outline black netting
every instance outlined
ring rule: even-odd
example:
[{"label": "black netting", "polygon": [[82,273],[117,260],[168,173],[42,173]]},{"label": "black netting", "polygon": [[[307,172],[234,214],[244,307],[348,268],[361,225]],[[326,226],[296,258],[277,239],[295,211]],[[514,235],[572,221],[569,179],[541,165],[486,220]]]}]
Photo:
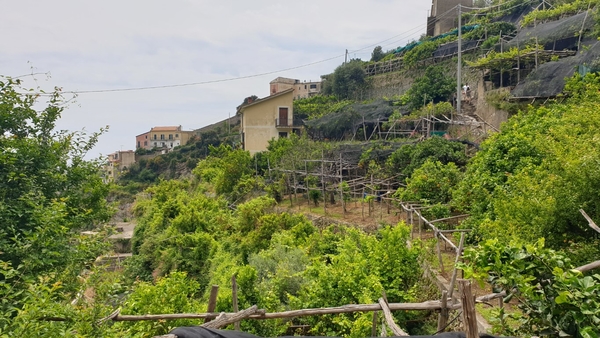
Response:
[{"label": "black netting", "polygon": [[[434,51],[433,56],[436,57],[440,57],[457,54],[458,50],[458,42],[454,41],[440,46]],[[468,41],[462,41],[462,50],[465,51],[477,47],[479,41],[475,40],[470,40]]]},{"label": "black netting", "polygon": [[390,102],[383,100],[379,100],[366,104],[355,104],[348,107],[340,112],[328,114],[320,118],[306,121],[305,123],[311,135],[318,138],[339,139],[345,136],[354,134],[356,130],[364,126],[365,128],[369,127],[371,131],[375,124],[388,120],[389,117],[397,107],[393,107]]},{"label": "black netting", "polygon": [[493,20],[495,22],[509,22],[515,24],[520,23],[524,16],[533,11],[535,7],[539,4],[535,2],[530,4],[525,4],[515,9],[508,14],[505,15]]},{"label": "black netting", "polygon": [[591,29],[594,24],[594,20],[592,16],[584,12],[579,14],[558,20],[532,26],[523,28],[512,40],[503,45],[504,50],[519,46],[521,49],[527,45],[535,45],[537,36],[537,43],[544,46],[545,49],[554,50],[573,49],[577,47],[579,32],[583,29],[585,31]]},{"label": "black netting", "polygon": [[597,70],[597,66],[600,60],[600,42],[591,40],[583,42],[584,47],[581,52],[574,56],[561,59],[558,61],[544,63],[531,73],[512,90],[511,94],[516,97],[552,97],[562,92],[564,88],[566,78],[570,77],[581,68],[585,68],[593,70]]}]

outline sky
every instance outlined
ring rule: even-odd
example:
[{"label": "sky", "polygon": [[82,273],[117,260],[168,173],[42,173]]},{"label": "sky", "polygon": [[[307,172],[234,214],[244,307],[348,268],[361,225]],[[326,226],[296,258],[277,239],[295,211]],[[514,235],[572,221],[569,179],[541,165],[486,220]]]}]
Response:
[{"label": "sky", "polygon": [[[431,1],[387,0],[323,0],[319,1],[213,0],[108,0],[98,1],[76,0],[0,0],[0,35],[0,75],[16,77],[20,75],[26,87],[50,90],[56,86],[67,92],[80,92],[63,113],[56,127],[61,130],[95,132],[108,125],[109,131],[101,136],[97,145],[87,156],[93,158],[120,150],[135,149],[135,136],[148,131],[155,126],[181,125],[184,130],[193,130],[225,119],[235,114],[237,106],[249,95],[269,96],[269,82],[279,76],[308,81],[318,81],[321,75],[331,73],[343,62],[348,49],[348,57],[369,60],[374,47],[380,45],[384,51],[401,46],[425,33],[426,20]],[[164,88],[138,90],[134,89],[159,86]]]}]

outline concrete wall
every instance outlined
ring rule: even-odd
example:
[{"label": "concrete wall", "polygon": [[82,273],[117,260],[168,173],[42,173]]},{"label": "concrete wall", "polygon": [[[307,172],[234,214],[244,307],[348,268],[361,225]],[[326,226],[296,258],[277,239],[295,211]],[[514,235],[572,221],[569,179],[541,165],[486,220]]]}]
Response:
[{"label": "concrete wall", "polygon": [[505,111],[498,109],[491,105],[486,102],[485,98],[486,94],[503,93],[510,92],[510,88],[506,87],[492,90],[492,83],[488,81],[480,81],[477,87],[477,91],[478,99],[476,105],[476,111],[479,117],[491,125],[491,129],[500,130],[501,124],[506,121],[509,117],[509,113]]},{"label": "concrete wall", "polygon": [[[442,34],[457,27],[458,11],[453,8],[459,4],[469,7],[473,7],[473,0],[433,0],[430,18],[428,19],[428,23],[433,23],[433,34],[434,36]],[[428,32],[431,32],[431,28],[428,27]],[[466,12],[466,9],[462,10]]]},{"label": "concrete wall", "polygon": [[288,107],[288,120],[293,122],[293,92],[290,92],[276,97],[259,102],[245,108],[242,113],[242,129],[244,145],[244,149],[250,151],[251,154],[266,150],[269,140],[279,138],[279,132],[291,132],[291,128],[276,128],[276,120],[278,117],[279,107]]},{"label": "concrete wall", "polygon": [[301,81],[296,79],[292,79],[288,78],[279,77],[270,82],[270,95],[272,95],[284,91],[293,87],[294,91],[293,98],[295,99],[306,98],[316,95],[321,91],[321,81]]},{"label": "concrete wall", "polygon": [[151,149],[152,147],[150,146],[149,137],[149,133],[150,132],[146,133],[136,136],[136,143],[135,147],[136,149],[139,148]]}]

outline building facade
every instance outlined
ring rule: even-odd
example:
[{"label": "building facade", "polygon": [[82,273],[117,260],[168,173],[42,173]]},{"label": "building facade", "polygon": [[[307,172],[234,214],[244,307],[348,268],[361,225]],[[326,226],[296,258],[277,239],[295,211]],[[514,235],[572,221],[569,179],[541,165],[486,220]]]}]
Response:
[{"label": "building facade", "polygon": [[317,95],[321,90],[321,82],[319,81],[314,82],[310,81],[305,81],[301,82],[300,80],[281,77],[279,77],[270,82],[270,96],[286,90],[293,88],[294,92],[293,95],[293,99],[308,98]]},{"label": "building facade", "polygon": [[165,148],[170,150],[178,146],[185,145],[196,134],[192,131],[183,131],[181,125],[179,126],[162,126],[151,128],[150,131],[136,136],[136,148],[152,149],[155,148]]},{"label": "building facade", "polygon": [[268,142],[272,139],[277,139],[280,137],[286,137],[291,133],[299,130],[299,126],[294,126],[293,121],[293,102],[294,88],[288,88],[287,90],[281,91],[267,97],[260,99],[239,107],[238,112],[241,116],[241,141],[244,150],[248,150],[252,154],[267,150]]},{"label": "building facade", "polygon": [[[427,36],[436,36],[447,32],[457,27],[458,23],[458,11],[456,7],[460,4],[461,6],[473,7],[473,0],[432,0],[432,7],[427,22]],[[465,12],[468,10],[464,9],[461,11]]]},{"label": "building facade", "polygon": [[116,181],[119,176],[123,171],[128,169],[136,162],[135,157],[135,152],[132,150],[128,150],[124,151],[119,151],[112,153],[107,156],[108,163],[104,166],[103,171],[103,180],[105,183],[112,182]]}]

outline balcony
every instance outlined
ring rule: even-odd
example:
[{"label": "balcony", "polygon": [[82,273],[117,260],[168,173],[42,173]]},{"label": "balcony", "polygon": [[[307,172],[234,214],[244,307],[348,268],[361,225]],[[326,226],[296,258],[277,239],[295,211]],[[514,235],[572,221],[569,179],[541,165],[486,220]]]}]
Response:
[{"label": "balcony", "polygon": [[276,118],[276,127],[279,128],[289,128],[293,127],[293,122],[291,119],[287,118]]}]

